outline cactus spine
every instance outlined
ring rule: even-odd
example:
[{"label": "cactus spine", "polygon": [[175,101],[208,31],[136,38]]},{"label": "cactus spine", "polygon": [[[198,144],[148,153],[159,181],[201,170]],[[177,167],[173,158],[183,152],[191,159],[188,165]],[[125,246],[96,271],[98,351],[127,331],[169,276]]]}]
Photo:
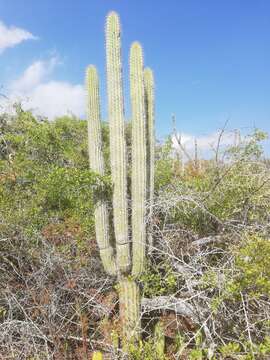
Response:
[{"label": "cactus spine", "polygon": [[[126,339],[139,338],[140,330],[140,291],[135,279],[140,275],[144,268],[147,238],[146,219],[146,200],[153,201],[154,159],[154,134],[153,75],[150,69],[144,70],[143,63],[143,52],[140,44],[136,42],[132,44],[130,52],[130,80],[132,116],[132,151],[131,198],[132,202],[131,217],[129,222],[128,204],[126,148],[121,56],[120,25],[118,16],[114,11],[107,16],[106,31],[106,55],[109,127],[110,131],[110,152],[111,172],[113,187],[113,214],[114,240],[109,241],[109,216],[105,200],[98,201],[95,212],[96,235],[102,262],[107,273],[111,275],[117,275],[119,286],[120,315],[123,326],[123,334]],[[87,70],[86,84],[87,88],[89,153],[90,168],[102,175],[104,174],[104,162],[101,149],[101,138],[99,89],[97,71],[93,66],[89,66]]]},{"label": "cactus spine", "polygon": [[146,187],[147,183],[146,164],[146,140],[145,107],[143,72],[143,58],[142,49],[139,43],[132,43],[130,54],[130,79],[131,95],[132,117],[132,248],[133,254],[132,275],[136,276],[140,275],[143,269],[145,258],[146,236],[145,212],[146,210]]},{"label": "cactus spine", "polygon": [[[90,166],[94,171],[101,175],[104,175],[104,161],[102,151],[101,133],[100,110],[99,88],[98,75],[94,66],[89,66],[87,70],[86,79],[86,85],[88,93],[87,102],[87,117],[92,120],[88,122],[88,142]],[[105,271],[112,275],[116,275],[116,266],[112,246],[110,245],[109,234],[109,216],[105,200],[101,199],[96,206],[95,211],[95,226],[97,242],[99,247],[101,257]]]},{"label": "cactus spine", "polygon": [[[148,171],[147,177],[149,182],[148,185],[148,193],[149,211],[149,215],[150,221],[153,213],[154,185],[154,170],[155,148],[155,134],[154,111],[154,79],[152,70],[150,68],[146,68],[144,71],[145,100],[146,118],[147,144],[147,173]],[[148,243],[151,251],[153,244],[152,229],[151,222],[150,223],[148,234]]]}]

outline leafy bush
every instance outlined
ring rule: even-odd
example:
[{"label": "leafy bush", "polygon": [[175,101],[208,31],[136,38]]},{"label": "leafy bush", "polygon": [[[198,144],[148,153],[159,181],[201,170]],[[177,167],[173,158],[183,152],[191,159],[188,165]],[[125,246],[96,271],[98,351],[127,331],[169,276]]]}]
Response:
[{"label": "leafy bush", "polygon": [[[147,330],[161,317],[165,336],[166,352],[163,357],[157,347],[157,341],[145,332],[142,341],[129,349],[131,359],[185,358],[190,359],[268,359],[270,352],[269,330],[270,318],[270,273],[268,267],[270,259],[270,203],[269,160],[263,158],[261,142],[265,137],[264,133],[256,131],[237,145],[221,150],[214,159],[200,160],[197,168],[191,160],[179,171],[179,162],[173,155],[171,138],[156,145],[156,168],[153,231],[155,246],[146,269],[139,280],[145,298],[160,298],[173,302],[173,306],[151,309],[143,314]],[[55,356],[78,359],[89,358],[89,344],[95,344],[106,351],[111,351],[110,344],[104,345],[111,332],[119,328],[118,306],[112,284],[103,272],[96,249],[93,215],[95,202],[102,196],[111,201],[111,191],[109,167],[109,141],[107,124],[101,125],[107,175],[102,177],[89,170],[86,121],[70,117],[61,117],[52,122],[37,118],[17,106],[15,115],[0,115],[0,284],[0,319],[1,325],[0,352],[20,357],[24,351],[26,358]],[[130,158],[131,129],[128,123],[126,127],[128,152]],[[178,314],[174,304],[181,304]],[[104,323],[108,324],[106,333]]]},{"label": "leafy bush", "polygon": [[242,293],[247,294],[251,297],[270,296],[270,270],[269,266],[270,258],[270,239],[264,239],[256,235],[244,238],[243,244],[235,252],[235,269],[237,274],[235,276],[232,280],[228,282],[227,291],[231,294],[237,296]]}]

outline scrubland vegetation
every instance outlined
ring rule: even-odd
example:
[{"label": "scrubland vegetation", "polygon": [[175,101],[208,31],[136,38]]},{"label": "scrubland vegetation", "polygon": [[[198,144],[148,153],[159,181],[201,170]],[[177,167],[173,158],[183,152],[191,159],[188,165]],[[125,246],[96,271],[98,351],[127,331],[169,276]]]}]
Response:
[{"label": "scrubland vegetation", "polygon": [[[148,258],[146,269],[138,280],[142,291],[142,338],[137,346],[130,344],[129,359],[268,359],[270,355],[270,268],[269,222],[270,206],[270,177],[269,160],[264,157],[260,143],[266,135],[256,130],[235,146],[219,149],[211,160],[186,161],[184,168],[173,154],[170,136],[165,143],[155,145],[155,198],[153,208],[153,230],[154,246]],[[105,155],[106,175],[100,176],[88,169],[87,126],[85,121],[70,117],[59,118],[52,122],[34,117],[30,112],[25,112],[18,104],[15,115],[1,115],[0,130],[0,183],[0,354],[3,359],[90,359],[94,350],[101,350],[104,357],[121,358],[122,352],[117,349],[118,336],[121,332],[117,292],[113,278],[106,275],[99,259],[94,230],[94,205],[98,196],[104,196],[111,202],[112,189],[108,161],[109,157],[108,124],[102,123],[103,150]],[[130,149],[130,124],[126,125],[128,149]]]},{"label": "scrubland vegetation", "polygon": [[225,130],[221,130],[217,143],[212,145],[213,155],[210,159],[199,159],[196,141],[194,157],[187,152],[175,129],[164,142],[156,143],[154,133],[154,77],[151,69],[144,68],[142,48],[138,42],[132,43],[130,53],[130,76],[131,122],[125,121],[122,81],[120,22],[117,14],[111,11],[106,22],[106,62],[107,66],[108,122],[101,122],[98,73],[93,65],[87,68],[86,82],[87,98],[87,121],[67,116],[49,121],[23,109],[20,104],[15,104],[13,113],[0,113],[0,358],[33,360],[54,359],[100,360],[105,359],[157,360],[176,359],[240,359],[270,359],[270,161],[264,157],[261,143],[268,135],[258,130],[241,139],[237,136],[233,146],[221,146]]}]

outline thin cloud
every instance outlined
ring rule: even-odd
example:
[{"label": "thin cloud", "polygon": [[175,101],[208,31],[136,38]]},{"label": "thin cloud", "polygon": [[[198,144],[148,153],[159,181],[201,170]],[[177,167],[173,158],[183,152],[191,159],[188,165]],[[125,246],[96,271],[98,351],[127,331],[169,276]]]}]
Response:
[{"label": "thin cloud", "polygon": [[23,102],[23,109],[31,109],[35,114],[47,117],[51,120],[58,116],[62,116],[68,114],[73,114],[80,117],[84,114],[85,102],[85,94],[83,85],[79,84],[72,84],[68,82],[56,81],[52,79],[55,68],[60,63],[57,57],[54,57],[46,61],[39,60],[34,62],[25,70],[21,76],[13,81],[12,82],[9,87],[9,98],[13,100]]},{"label": "thin cloud", "polygon": [[29,66],[23,73],[19,78],[12,82],[11,81],[10,87],[12,92],[19,93],[26,93],[32,90],[42,82],[52,73],[56,66],[59,62],[57,57],[53,57],[47,61],[36,61]]},{"label": "thin cloud", "polygon": [[38,38],[28,31],[21,28],[20,28],[13,26],[7,27],[4,23],[0,21],[0,53],[1,53],[8,48],[11,48],[19,44],[24,41],[37,39]]},{"label": "thin cloud", "polygon": [[[237,134],[233,131],[224,131],[220,139],[221,131],[216,131],[207,135],[195,136],[191,134],[183,133],[182,134],[178,133],[177,136],[180,140],[182,145],[188,154],[192,157],[194,153],[195,149],[195,140],[197,143],[197,148],[200,155],[205,156],[209,155],[214,148],[215,150],[218,144],[222,148],[234,145],[237,139],[236,138]],[[175,135],[172,138],[172,143],[173,147],[176,151],[181,149],[181,148]]]}]

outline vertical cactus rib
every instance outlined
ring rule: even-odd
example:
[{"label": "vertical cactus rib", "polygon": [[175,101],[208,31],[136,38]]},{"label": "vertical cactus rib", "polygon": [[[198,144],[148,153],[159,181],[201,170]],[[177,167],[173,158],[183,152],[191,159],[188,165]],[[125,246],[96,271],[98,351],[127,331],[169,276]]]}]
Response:
[{"label": "vertical cactus rib", "polygon": [[106,32],[107,75],[108,107],[108,111],[110,131],[110,153],[112,180],[114,188],[113,195],[113,205],[114,227],[116,243],[117,261],[117,266],[121,273],[126,273],[130,268],[130,246],[128,236],[128,219],[127,196],[127,180],[126,157],[125,129],[124,118],[124,107],[122,81],[121,48],[120,35],[120,24],[118,16],[115,12],[111,12],[107,17]]},{"label": "vertical cactus rib", "polygon": [[148,177],[148,188],[149,214],[150,223],[148,237],[148,243],[150,247],[153,246],[152,227],[153,204],[154,194],[154,173],[155,151],[155,132],[154,127],[155,123],[154,116],[154,78],[152,70],[150,68],[146,68],[144,71],[145,100],[146,110],[146,119],[147,141],[147,149],[148,161],[147,165]]},{"label": "vertical cactus rib", "polygon": [[[101,129],[100,118],[100,111],[99,88],[98,75],[95,66],[88,66],[86,74],[87,106],[88,130],[88,142],[90,166],[92,170],[103,176],[104,174],[104,161],[102,151]],[[109,236],[109,221],[108,212],[105,200],[102,199],[98,201],[95,210],[95,226],[97,242],[100,250],[100,254],[105,270],[108,274],[115,275],[116,273],[116,269],[114,255],[112,246],[110,245]]]},{"label": "vertical cactus rib", "polygon": [[146,142],[145,105],[143,71],[143,55],[141,45],[136,42],[132,44],[130,54],[130,79],[131,97],[132,119],[132,185],[131,189],[132,195],[132,263],[132,275],[136,276],[140,275],[143,270],[145,259],[146,237],[146,227],[145,223],[146,207],[146,188],[147,184],[146,163],[147,159],[146,154]]},{"label": "vertical cactus rib", "polygon": [[119,296],[120,314],[120,318],[122,323],[123,329],[124,341],[138,340],[140,336],[141,325],[140,327],[140,291],[138,286],[135,281],[127,278],[125,278],[119,281]]}]

